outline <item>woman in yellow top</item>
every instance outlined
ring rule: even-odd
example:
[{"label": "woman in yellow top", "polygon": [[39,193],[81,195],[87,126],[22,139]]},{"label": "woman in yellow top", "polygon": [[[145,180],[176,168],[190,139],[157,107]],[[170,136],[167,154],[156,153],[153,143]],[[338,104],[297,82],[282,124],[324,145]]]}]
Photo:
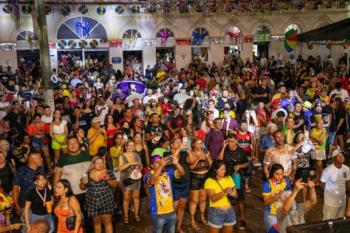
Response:
[{"label": "woman in yellow top", "polygon": [[89,143],[89,152],[90,156],[94,156],[97,155],[99,147],[107,147],[107,139],[106,132],[104,128],[101,128],[101,123],[99,118],[97,117],[96,117],[92,120],[91,124],[92,126],[88,131],[87,136]]},{"label": "woman in yellow top", "polygon": [[210,202],[208,213],[208,220],[210,228],[210,233],[218,233],[223,227],[223,233],[233,233],[233,227],[236,222],[236,216],[234,208],[231,204],[229,198],[237,197],[237,193],[235,189],[235,185],[232,178],[230,176],[226,176],[226,167],[225,163],[221,160],[216,160],[212,166],[210,176],[205,182],[204,187],[206,191],[209,198]]}]

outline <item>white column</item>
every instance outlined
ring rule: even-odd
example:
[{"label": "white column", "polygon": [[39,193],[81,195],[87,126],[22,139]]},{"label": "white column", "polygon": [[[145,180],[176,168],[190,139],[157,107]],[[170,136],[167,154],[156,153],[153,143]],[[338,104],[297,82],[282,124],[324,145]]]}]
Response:
[{"label": "white column", "polygon": [[144,47],[143,52],[143,71],[144,73],[147,66],[148,65],[150,65],[150,67],[154,67],[154,66],[156,63],[156,47],[150,46],[148,47]]},{"label": "white column", "polygon": [[191,46],[187,45],[185,46],[176,46],[175,49],[176,67],[179,71],[179,69],[187,67],[187,65],[191,62],[192,58],[191,51]]},{"label": "white column", "polygon": [[[110,47],[109,50],[110,63],[112,64],[114,69],[116,70],[120,69],[118,70],[123,70],[123,48],[121,47]],[[117,58],[119,57],[121,62],[119,64],[115,64],[112,62],[113,58]]]},{"label": "white column", "polygon": [[248,57],[252,63],[253,59],[253,43],[244,43],[242,44],[241,57],[243,60],[244,62]]},{"label": "white column", "polygon": [[16,50],[7,50],[9,51],[4,50],[0,50],[0,65],[2,65],[5,69],[3,70],[7,70],[6,69],[7,66],[11,66],[13,71],[15,71],[18,67],[17,57],[17,53]]},{"label": "white column", "polygon": [[209,49],[209,63],[215,62],[217,65],[221,65],[224,59],[224,44],[211,44],[210,48]]}]

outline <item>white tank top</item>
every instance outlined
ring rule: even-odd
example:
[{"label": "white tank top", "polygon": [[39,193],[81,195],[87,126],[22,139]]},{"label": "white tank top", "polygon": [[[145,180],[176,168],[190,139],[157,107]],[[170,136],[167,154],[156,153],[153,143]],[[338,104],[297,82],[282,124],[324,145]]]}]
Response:
[{"label": "white tank top", "polygon": [[66,121],[61,121],[60,125],[53,124],[53,133],[56,134],[64,134],[65,130]]}]

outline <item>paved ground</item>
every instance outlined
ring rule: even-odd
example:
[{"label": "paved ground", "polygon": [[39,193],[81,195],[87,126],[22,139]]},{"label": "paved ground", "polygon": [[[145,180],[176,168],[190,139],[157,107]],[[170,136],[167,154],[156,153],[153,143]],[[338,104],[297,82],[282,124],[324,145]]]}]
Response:
[{"label": "paved ground", "polygon": [[[256,174],[252,181],[252,192],[246,195],[246,217],[248,229],[244,231],[240,231],[236,228],[235,232],[250,233],[264,233],[263,212],[263,202],[261,193],[262,187],[262,171],[256,171]],[[128,225],[124,225],[119,221],[116,225],[115,232],[120,233],[151,233],[150,216],[147,212],[147,201],[144,199],[142,202],[142,209],[141,214],[142,222],[136,223],[130,216]],[[323,200],[321,196],[322,192],[319,188],[317,188],[318,202],[316,206],[307,214],[306,219],[307,222],[318,221],[322,219],[322,206]],[[188,226],[188,221],[189,217],[187,213],[185,223],[184,230],[189,233],[192,233]],[[200,225],[201,228],[200,233],[205,232],[210,232],[207,226]]]}]

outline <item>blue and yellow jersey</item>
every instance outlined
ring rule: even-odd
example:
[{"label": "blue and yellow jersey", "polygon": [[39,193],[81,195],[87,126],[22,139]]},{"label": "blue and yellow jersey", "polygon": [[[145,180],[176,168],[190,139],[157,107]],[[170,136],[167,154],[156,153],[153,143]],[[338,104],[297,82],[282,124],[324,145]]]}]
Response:
[{"label": "blue and yellow jersey", "polygon": [[[263,187],[263,196],[272,196],[284,190],[292,190],[292,184],[289,179],[284,178],[280,183],[275,183],[270,179],[264,182]],[[276,215],[277,211],[277,209],[281,207],[281,205],[280,201],[277,201],[273,203],[265,206],[265,210],[268,214],[272,215]]]},{"label": "blue and yellow jersey", "polygon": [[[171,168],[169,168],[161,174],[155,184],[151,186],[149,186],[150,194],[150,202],[151,214],[154,215],[162,214],[166,214],[174,212],[173,199],[172,186],[172,182],[174,178],[175,173],[175,169]],[[148,180],[151,177],[154,172],[154,170],[152,170],[146,174],[145,179],[144,177],[146,184]]]}]

